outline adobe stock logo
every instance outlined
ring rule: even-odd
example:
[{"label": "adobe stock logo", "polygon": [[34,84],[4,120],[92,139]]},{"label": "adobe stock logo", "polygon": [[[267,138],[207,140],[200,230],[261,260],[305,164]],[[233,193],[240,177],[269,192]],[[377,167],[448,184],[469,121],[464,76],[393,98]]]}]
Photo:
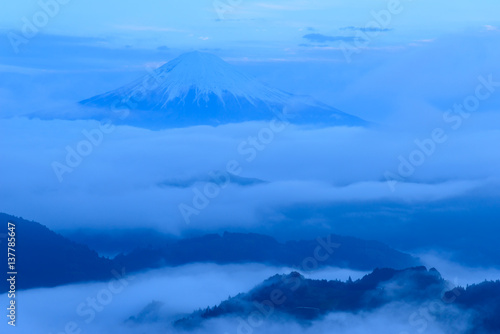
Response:
[{"label": "adobe stock logo", "polygon": [[23,24],[20,30],[20,34],[10,31],[6,34],[13,50],[17,55],[20,51],[20,46],[23,45],[28,44],[30,40],[37,36],[41,30],[47,26],[51,20],[59,14],[62,5],[68,4],[71,0],[40,0],[37,2],[39,9],[29,18],[24,15],[21,19]]}]

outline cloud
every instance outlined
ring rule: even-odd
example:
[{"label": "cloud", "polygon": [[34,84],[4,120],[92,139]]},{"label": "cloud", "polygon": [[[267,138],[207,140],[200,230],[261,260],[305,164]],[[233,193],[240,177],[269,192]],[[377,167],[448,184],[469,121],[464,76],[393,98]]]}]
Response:
[{"label": "cloud", "polygon": [[472,284],[479,283],[485,280],[496,281],[500,276],[500,268],[485,267],[481,266],[468,267],[453,260],[454,256],[449,252],[435,250],[428,252],[417,254],[417,255],[421,260],[423,264],[429,268],[433,267],[438,269],[440,273],[456,286],[460,286],[464,287]]},{"label": "cloud", "polygon": [[353,42],[363,40],[362,38],[354,36],[333,36],[325,35],[318,33],[310,33],[312,34],[307,34],[302,37],[312,42],[319,43],[331,42],[340,41],[349,42]]},{"label": "cloud", "polygon": [[420,40],[416,40],[415,42],[426,43],[431,43],[435,41],[437,39],[418,39]]},{"label": "cloud", "polygon": [[163,45],[156,48],[158,49],[156,50],[161,51],[167,51],[171,49],[167,46]]},{"label": "cloud", "polygon": [[392,29],[394,28],[389,28],[371,27],[364,27],[346,26],[348,27],[343,27],[339,29],[342,30],[358,31],[365,32],[386,32],[394,30]]},{"label": "cloud", "polygon": [[235,334],[243,333],[245,327],[248,331],[258,329],[258,332],[263,334],[282,333],[298,334],[329,333],[357,334],[362,333],[410,333],[414,331],[424,331],[430,334],[448,334],[450,330],[457,333],[465,332],[469,327],[469,316],[451,307],[440,309],[439,316],[454,318],[459,320],[444,324],[434,318],[435,312],[427,318],[419,315],[417,311],[429,311],[429,305],[424,305],[419,309],[418,305],[409,305],[401,302],[390,304],[382,308],[372,311],[361,312],[354,314],[346,312],[330,313],[320,320],[303,323],[299,323],[289,319],[265,320],[252,328],[249,324],[254,323],[250,317],[246,323],[240,318],[230,318],[212,320],[205,323],[204,329],[194,330],[193,334],[199,334],[209,332]]},{"label": "cloud", "polygon": [[[265,279],[277,273],[288,273],[292,270],[288,268],[269,267],[262,265],[237,265],[221,266],[210,264],[195,264],[174,268],[170,268],[140,273],[128,274],[125,267],[124,286],[119,285],[124,281],[116,281],[111,284],[104,282],[76,284],[52,288],[31,289],[23,292],[24,307],[19,309],[19,317],[15,332],[24,333],[55,333],[64,332],[68,323],[75,323],[83,332],[96,333],[107,332],[116,326],[120,333],[143,333],[146,328],[133,328],[124,323],[127,318],[136,314],[154,299],[164,303],[162,310],[163,322],[159,324],[147,324],[146,327],[154,327],[149,333],[164,333],[160,329],[170,325],[172,321],[199,308],[215,305],[229,296],[248,290]],[[3,322],[0,326],[1,333],[10,333],[7,322]],[[53,301],[53,307],[50,311],[43,306],[49,300]],[[89,302],[92,297],[97,305],[93,312]],[[0,298],[7,300],[7,295],[3,294]],[[31,319],[25,322],[21,319]]]},{"label": "cloud", "polygon": [[287,4],[280,4],[260,3],[256,3],[255,6],[258,7],[263,8],[267,10],[286,11],[296,11],[303,10],[305,6],[298,4],[291,4],[293,5]]},{"label": "cloud", "polygon": [[114,28],[122,30],[126,30],[140,32],[140,31],[159,32],[185,32],[185,30],[181,30],[176,28],[168,27],[149,26],[133,25],[115,25]]},{"label": "cloud", "polygon": [[[494,48],[487,54],[481,51],[496,41],[494,33],[468,39],[456,36],[448,40],[439,39],[409,53],[366,55],[376,66],[368,62],[353,68],[334,61],[333,50],[322,50],[326,62],[239,62],[265,80],[299,93],[312,94],[347,112],[359,114],[381,124],[368,128],[306,128],[291,126],[275,136],[274,140],[251,161],[247,161],[248,154],[239,154],[238,145],[259,133],[267,124],[259,122],[155,131],[121,126],[105,136],[102,143],[59,183],[51,165],[53,161],[65,162],[68,153],[67,147],[73,148],[85,138],[81,131],[95,129],[99,124],[92,121],[45,121],[16,118],[1,120],[2,137],[0,148],[7,163],[0,167],[3,177],[0,181],[1,211],[38,221],[56,230],[70,230],[84,227],[100,229],[149,227],[176,234],[215,232],[223,230],[258,231],[292,239],[308,234],[311,238],[331,232],[381,240],[393,246],[411,248],[434,245],[472,252],[490,252],[495,242],[486,236],[500,233],[495,222],[500,216],[500,210],[492,204],[500,196],[494,187],[500,178],[500,157],[495,152],[494,144],[500,141],[499,132],[498,93],[491,97],[454,132],[443,119],[443,113],[475,91],[478,76],[494,71],[498,56]],[[4,115],[18,115],[39,109],[74,111],[74,105],[62,102],[79,100],[111,89],[142,75],[145,63],[165,60],[161,52],[135,53],[128,50],[100,50],[74,73],[5,72],[0,94]],[[186,188],[158,187],[164,180],[190,180],[224,168],[231,159],[237,159],[243,168],[240,177],[264,180],[269,183],[246,187],[229,185],[186,225],[178,208],[181,203],[192,205],[196,189],[203,191],[204,182]],[[449,138],[445,145],[440,145],[410,177],[397,185],[394,194],[385,182],[384,174],[387,170],[397,174],[401,155],[406,160],[417,147],[414,141],[429,138],[432,130],[439,127],[445,129]],[[75,65],[48,58],[39,57],[39,68],[67,69]],[[428,233],[429,229],[453,235],[457,242]],[[472,230],[482,237],[464,239],[459,236]],[[105,70],[116,68],[116,72],[98,72],[95,68]],[[500,81],[500,75],[493,72],[493,81]],[[499,262],[492,257],[483,257],[484,261]],[[109,56],[113,61],[99,61]],[[302,51],[314,53],[314,48]]]},{"label": "cloud", "polygon": [[487,31],[500,31],[500,29],[498,27],[491,25],[486,25],[483,27],[485,27]]},{"label": "cloud", "polygon": [[[185,331],[172,326],[173,322],[196,310],[216,305],[230,296],[247,291],[274,274],[288,274],[292,269],[253,264],[235,265],[194,264],[186,266],[156,270],[125,276],[125,281],[101,282],[69,285],[52,288],[34,289],[23,291],[23,307],[19,309],[19,318],[15,332],[24,333],[55,333],[64,332],[68,326],[74,326],[83,332],[100,333],[115,331],[126,334],[153,333],[224,333],[235,334],[243,332],[241,318],[245,322],[247,317],[240,318],[228,317],[211,320],[203,323],[201,327]],[[411,332],[425,329],[428,334],[442,334],[451,332],[462,332],[467,326],[468,316],[462,312],[459,317],[454,308],[442,305],[413,305],[402,302],[397,302],[372,311],[360,312],[356,314],[341,312],[328,314],[325,318],[305,323],[298,323],[292,319],[271,317],[263,322],[252,322],[255,332],[268,333],[323,333],[340,332],[348,334],[362,333]],[[160,303],[157,321],[134,324],[125,321],[130,317],[137,315],[154,300]],[[344,273],[332,268],[327,278],[338,278],[344,280],[350,276],[354,279],[362,278],[363,273],[355,272]],[[0,324],[3,333],[11,333],[6,321]],[[418,313],[423,311],[429,311],[441,321]],[[46,307],[47,300],[51,300],[51,308]],[[448,323],[444,320],[447,316],[453,320]],[[0,298],[7,298],[4,293]]]},{"label": "cloud", "polygon": [[[396,191],[392,193],[383,175],[387,170],[397,172],[399,163],[398,156],[410,154],[416,147],[412,140],[418,138],[423,139],[426,133],[410,135],[405,141],[396,133],[371,129],[336,127],[338,128],[308,129],[291,126],[279,134],[251,161],[249,153],[248,138],[254,136],[268,125],[263,121],[212,127],[205,126],[157,131],[120,126],[104,137],[102,142],[71,172],[64,175],[62,184],[57,178],[52,167],[54,161],[65,163],[69,152],[67,147],[74,149],[85,137],[81,132],[95,130],[99,123],[92,121],[45,121],[21,119],[0,120],[9,144],[0,145],[8,164],[2,166],[2,174],[14,176],[1,179],[2,211],[36,220],[57,229],[132,227],[148,226],[172,233],[181,233],[195,229],[209,231],[224,229],[259,229],[272,224],[272,217],[279,217],[281,209],[300,204],[313,206],[317,203],[358,203],[383,201],[391,205],[400,201],[426,204],[466,195],[494,182],[493,175],[500,176],[490,168],[499,164],[498,157],[487,152],[477,151],[476,147],[500,140],[497,132],[464,133],[454,140],[448,140],[446,151],[436,154],[417,169],[414,176],[396,186]],[[224,171],[229,160],[236,160],[241,166],[240,177],[264,180],[268,182],[245,187],[229,184],[197,214],[192,217],[190,225],[186,225],[179,209],[181,203],[192,206],[197,191],[204,192],[207,182],[196,183],[186,188],[158,186],[166,180],[208,179],[211,171]],[[39,138],[30,146],[25,146],[18,131],[30,133],[31,138]],[[302,224],[300,219],[283,219],[296,227]],[[238,149],[242,144],[247,150],[241,154]],[[26,208],[25,200],[33,204]]]},{"label": "cloud", "polygon": [[44,74],[57,72],[55,70],[43,69],[34,68],[18,66],[10,65],[0,65],[0,72],[7,73],[31,74]]}]

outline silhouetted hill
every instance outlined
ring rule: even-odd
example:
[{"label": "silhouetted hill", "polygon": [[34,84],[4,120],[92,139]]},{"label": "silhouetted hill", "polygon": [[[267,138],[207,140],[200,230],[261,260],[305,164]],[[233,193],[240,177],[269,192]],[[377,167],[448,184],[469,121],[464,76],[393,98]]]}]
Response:
[{"label": "silhouetted hill", "polygon": [[127,319],[126,322],[139,324],[142,323],[147,323],[151,324],[151,323],[159,321],[161,319],[160,314],[160,310],[164,303],[157,301],[153,301],[142,309],[140,313],[136,316],[132,316]]},{"label": "silhouetted hill", "polygon": [[[0,213],[0,224],[2,228],[2,233],[7,233],[7,222],[15,222],[16,243],[15,247],[17,278],[17,289],[26,289],[36,287],[50,287],[74,282],[109,279],[113,277],[112,273],[113,265],[111,260],[100,257],[86,246],[75,243],[52,231],[39,223]],[[2,254],[7,254],[7,240],[4,235],[0,235],[0,248]],[[7,279],[1,279],[0,293],[8,291]],[[3,270],[2,278],[6,275],[7,270]],[[8,261],[5,255],[5,264]]]},{"label": "silhouetted hill", "polygon": [[[371,273],[356,281],[349,280],[345,282],[307,279],[296,271],[286,275],[276,275],[266,280],[248,292],[239,294],[222,302],[216,306],[197,311],[175,322],[176,326],[186,328],[198,327],[206,320],[221,317],[232,316],[247,320],[253,313],[270,320],[291,319],[306,325],[311,320],[318,319],[331,312],[357,312],[374,310],[394,302],[407,305],[412,305],[418,309],[430,312],[429,316],[438,321],[446,322],[458,314],[471,315],[470,327],[461,333],[473,334],[500,333],[500,281],[483,283],[463,288],[457,288],[447,291],[449,285],[435,269],[428,270],[424,267],[415,267],[402,270],[387,269],[376,269]],[[438,302],[436,307],[432,308],[428,305]]]},{"label": "silhouetted hill", "polygon": [[[17,289],[25,289],[39,287],[48,287],[77,282],[112,279],[112,269],[126,268],[127,272],[170,266],[175,266],[197,262],[209,262],[221,264],[253,262],[276,265],[295,266],[303,270],[314,269],[324,266],[335,266],[365,270],[370,270],[375,267],[391,267],[400,268],[414,265],[418,263],[416,259],[380,243],[333,235],[315,240],[291,241],[282,244],[268,235],[236,233],[212,234],[199,237],[177,240],[167,236],[163,239],[159,235],[154,241],[154,247],[138,248],[128,254],[121,254],[112,260],[101,257],[94,251],[84,245],[76,243],[50,230],[41,224],[5,214],[0,214],[0,221],[6,228],[8,220],[16,223],[16,263],[18,274]],[[3,280],[0,292],[7,292],[7,282]],[[0,245],[6,255],[7,243],[3,241]],[[106,243],[106,238],[99,241]]]},{"label": "silhouetted hill", "polygon": [[358,280],[343,282],[338,280],[332,281],[307,279],[296,271],[286,275],[276,275],[268,279],[247,293],[240,294],[223,302],[217,306],[193,313],[191,316],[178,321],[177,325],[193,326],[206,319],[227,315],[243,316],[257,310],[273,309],[273,314],[277,316],[289,315],[299,320],[307,320],[314,319],[333,311],[350,312],[375,309],[393,301],[410,302],[422,302],[431,296],[439,296],[440,292],[445,290],[446,283],[438,272],[434,269],[428,270],[424,267],[415,267],[403,270],[385,269],[376,269],[371,273]]},{"label": "silhouetted hill", "polygon": [[487,333],[500,333],[500,280],[495,281],[486,281],[479,284],[475,284],[471,285],[466,288],[459,288],[453,292],[447,292],[444,297],[448,299],[461,307],[464,311],[473,309],[475,314],[473,328],[470,332],[474,334]]},{"label": "silhouetted hill", "polygon": [[230,233],[226,232],[222,235],[214,234],[174,241],[170,240],[162,247],[139,248],[127,254],[121,254],[115,258],[117,264],[125,266],[131,270],[137,270],[145,268],[156,268],[164,266],[174,266],[197,262],[213,262],[221,264],[253,262],[277,265],[295,266],[305,270],[325,266],[335,266],[363,270],[371,270],[377,267],[389,267],[399,269],[418,265],[419,261],[410,255],[402,253],[376,241],[367,241],[354,238],[332,235],[314,240],[289,241],[284,244],[269,236],[250,233]]}]

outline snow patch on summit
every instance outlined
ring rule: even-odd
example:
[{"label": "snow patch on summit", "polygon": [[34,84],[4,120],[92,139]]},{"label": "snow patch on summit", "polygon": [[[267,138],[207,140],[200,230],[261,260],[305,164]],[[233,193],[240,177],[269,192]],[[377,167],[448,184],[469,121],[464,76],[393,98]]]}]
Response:
[{"label": "snow patch on summit", "polygon": [[[208,101],[211,95],[215,95],[224,104],[226,93],[238,98],[244,98],[253,104],[258,100],[275,103],[286,103],[292,96],[279,90],[268,87],[249,76],[239,71],[232,66],[216,56],[211,54],[195,51],[180,56],[155,70],[156,81],[160,84],[154,91],[160,92],[158,105],[163,108],[170,102],[178,99],[183,102],[191,91],[195,91],[195,101]],[[143,78],[123,88],[122,94],[132,93],[148,78]]]}]

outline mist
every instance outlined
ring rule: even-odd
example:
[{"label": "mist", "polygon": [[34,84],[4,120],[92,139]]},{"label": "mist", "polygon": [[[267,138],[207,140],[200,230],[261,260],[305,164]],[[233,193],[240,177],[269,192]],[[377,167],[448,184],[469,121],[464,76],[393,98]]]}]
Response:
[{"label": "mist", "polygon": [[[162,259],[170,240],[227,232],[264,234],[282,242],[314,239],[332,234],[357,238],[353,245],[375,257],[389,247],[416,257],[428,268],[435,267],[453,288],[499,278],[498,236],[500,232],[500,66],[500,27],[498,2],[487,0],[472,5],[468,2],[362,1],[218,1],[180,3],[152,0],[145,4],[132,2],[39,0],[4,3],[0,16],[0,153],[0,212],[38,222],[51,230],[45,234],[82,258],[68,264],[68,282],[80,282],[71,265],[115,264],[117,255],[127,256],[135,249]],[[334,312],[308,322],[280,314],[268,317],[228,316],[200,320],[193,328],[180,328],[175,321],[249,290],[275,274],[286,274],[299,269],[251,263],[224,265],[194,263],[139,272],[113,272],[114,280],[17,291],[17,328],[1,323],[0,332],[60,334],[97,333],[222,333],[226,334],[279,333],[462,333],[473,329],[479,318],[456,305],[443,303],[440,296],[417,305],[393,299],[377,309],[364,305],[360,313]],[[323,267],[302,273],[306,278],[349,281],[361,278],[368,273],[344,268]],[[171,81],[169,85],[127,90],[127,84],[161,70]],[[468,291],[494,316],[499,307],[482,294]],[[128,93],[127,106],[119,116],[112,101]],[[293,114],[303,101],[308,114],[298,116],[312,122],[294,122]],[[135,109],[128,103],[142,93],[145,103]],[[252,253],[263,249],[251,236],[239,235],[248,238]],[[17,234],[21,253],[29,254],[30,249]],[[175,60],[192,51],[198,56],[184,58],[182,67]],[[98,95],[102,104],[84,104]],[[167,107],[164,97],[180,100]],[[497,292],[493,283],[485,288]],[[12,299],[4,293],[0,300]]]},{"label": "mist", "polygon": [[[499,231],[494,222],[500,214],[495,202],[498,197],[499,156],[491,153],[500,138],[499,131],[485,130],[494,120],[482,114],[474,120],[477,124],[473,127],[449,133],[449,138],[441,147],[435,143],[435,150],[407,177],[398,176],[402,156],[407,162],[411,153],[419,149],[413,140],[426,140],[425,134],[382,130],[378,127],[366,128],[335,127],[315,129],[287,125],[260,142],[259,135],[272,126],[264,121],[209,127],[205,126],[155,131],[125,126],[112,126],[109,133],[100,132],[98,145],[92,145],[88,154],[74,161],[74,155],[81,142],[89,142],[84,133],[98,133],[102,125],[95,121],[70,121],[17,118],[0,120],[3,131],[1,148],[7,163],[0,167],[3,175],[19,175],[19,178],[2,178],[0,194],[5,212],[38,221],[57,231],[151,228],[176,236],[223,231],[255,231],[271,234],[282,239],[294,239],[335,233],[377,239],[406,250],[421,247],[463,248],[464,244],[456,245],[427,232],[427,225],[444,231],[465,231],[473,221],[466,217],[485,217],[478,223],[474,223],[475,232],[493,235]],[[225,181],[229,172],[245,179],[258,179],[260,183],[241,184]],[[407,235],[406,228],[410,224],[419,237],[415,239]],[[479,204],[467,207],[467,216],[457,204],[463,202]],[[452,218],[463,220],[462,224],[452,228],[448,223]],[[169,180],[177,180],[178,186],[164,185]],[[470,246],[481,246],[484,241],[475,240]],[[361,205],[365,207],[363,214],[356,212]],[[185,180],[191,180],[189,185],[181,186]],[[389,229],[380,229],[383,225],[394,226]],[[252,146],[252,139],[257,141],[257,146]]]},{"label": "mist", "polygon": [[[15,328],[2,324],[2,330],[6,333],[62,333],[76,331],[94,333],[118,330],[122,333],[161,333],[165,332],[184,333],[183,329],[172,324],[178,320],[194,311],[218,304],[222,301],[243,291],[247,291],[274,274],[287,274],[296,269],[264,266],[259,264],[233,265],[192,264],[175,268],[162,269],[130,274],[124,268],[113,281],[69,285],[52,288],[32,289],[18,292],[18,298],[22,305],[19,309],[19,323]],[[317,320],[304,322],[283,317],[224,317],[206,321],[188,332],[197,333],[207,332],[240,333],[252,332],[261,333],[289,332],[294,333],[313,333],[337,330],[346,333],[385,332],[404,333],[447,333],[451,330],[461,332],[468,328],[469,315],[440,300],[441,296],[436,296],[435,300],[431,300],[421,305],[417,305],[396,301],[376,310],[353,313],[335,312]],[[335,268],[325,268],[316,272],[302,272],[307,278],[355,280],[360,278],[367,273]],[[153,310],[145,322],[135,322],[128,319],[139,314],[154,301],[161,306]],[[484,273],[477,271],[478,278]],[[462,273],[469,269],[461,267]]]}]

